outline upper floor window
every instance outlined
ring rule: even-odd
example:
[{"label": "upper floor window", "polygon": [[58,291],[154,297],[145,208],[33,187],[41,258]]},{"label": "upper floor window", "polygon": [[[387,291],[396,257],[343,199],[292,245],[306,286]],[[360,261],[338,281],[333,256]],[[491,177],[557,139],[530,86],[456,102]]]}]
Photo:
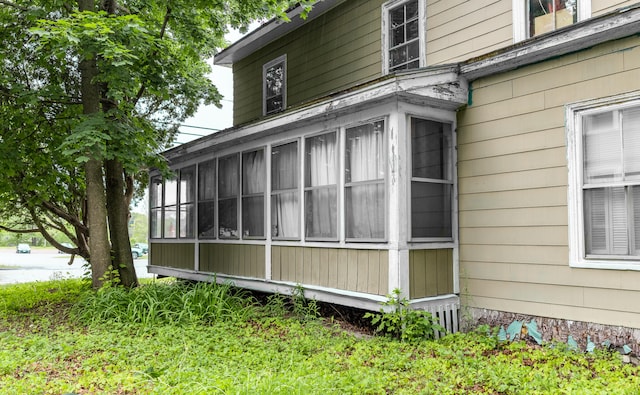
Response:
[{"label": "upper floor window", "polygon": [[263,66],[263,114],[266,115],[273,114],[282,111],[286,108],[286,54],[269,62]]},{"label": "upper floor window", "polygon": [[513,0],[513,6],[514,40],[516,42],[568,26],[590,17],[591,9],[591,0]]},{"label": "upper floor window", "polygon": [[383,4],[383,25],[382,29],[383,57],[383,70],[385,74],[402,70],[419,68],[426,65],[424,49],[425,45],[424,0],[415,0],[403,1],[393,0]]},{"label": "upper floor window", "polygon": [[412,166],[411,181],[411,239],[452,238],[452,217],[453,195],[453,159],[452,128],[450,124],[425,119],[411,118],[411,162]]},{"label": "upper floor window", "polygon": [[569,200],[571,225],[570,230],[573,255],[573,263],[589,265],[594,264],[623,264],[625,260],[640,258],[640,99],[623,104],[614,104],[607,106],[569,108],[573,124],[569,129],[570,191],[574,197]]}]

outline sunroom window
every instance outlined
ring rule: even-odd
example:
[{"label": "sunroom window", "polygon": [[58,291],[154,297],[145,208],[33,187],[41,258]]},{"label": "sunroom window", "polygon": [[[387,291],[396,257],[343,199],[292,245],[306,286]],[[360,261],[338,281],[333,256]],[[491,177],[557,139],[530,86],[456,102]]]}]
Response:
[{"label": "sunroom window", "polygon": [[216,159],[198,164],[198,237],[202,239],[216,238],[215,227],[215,181]]},{"label": "sunroom window", "polygon": [[194,238],[195,214],[195,166],[191,166],[180,170],[180,184],[179,189],[180,193],[179,208],[179,238]]},{"label": "sunroom window", "polygon": [[412,153],[411,194],[411,239],[433,239],[452,238],[452,210],[453,188],[452,149],[452,129],[450,124],[419,118],[411,118],[411,149]]},{"label": "sunroom window", "polygon": [[151,177],[149,199],[150,215],[150,238],[162,238],[162,210],[163,188],[162,176]]},{"label": "sunroom window", "polygon": [[384,121],[378,121],[346,129],[345,166],[345,213],[346,239],[382,240],[385,236],[385,187],[384,183],[386,162],[384,152]]},{"label": "sunroom window", "polygon": [[264,205],[265,181],[266,177],[265,170],[265,166],[264,149],[242,153],[242,230],[243,238],[261,238],[265,236]]},{"label": "sunroom window", "polygon": [[337,162],[337,140],[335,131],[317,136],[305,138],[305,213],[306,237],[311,238],[331,240],[337,239],[337,177],[338,173]]},{"label": "sunroom window", "polygon": [[177,238],[177,204],[178,182],[177,177],[165,180],[164,193],[163,237],[166,238]]},{"label": "sunroom window", "polygon": [[239,154],[234,154],[219,159],[218,164],[218,234],[220,238],[238,238],[238,204],[239,182]]},{"label": "sunroom window", "polygon": [[298,141],[272,147],[271,158],[271,234],[274,239],[298,239],[300,219],[299,212],[299,192],[298,188],[299,182],[298,170],[299,166],[298,157]]},{"label": "sunroom window", "polygon": [[640,256],[640,106],[616,109],[582,115],[582,183],[581,187],[583,202],[585,253],[587,258],[598,255],[615,257]]}]

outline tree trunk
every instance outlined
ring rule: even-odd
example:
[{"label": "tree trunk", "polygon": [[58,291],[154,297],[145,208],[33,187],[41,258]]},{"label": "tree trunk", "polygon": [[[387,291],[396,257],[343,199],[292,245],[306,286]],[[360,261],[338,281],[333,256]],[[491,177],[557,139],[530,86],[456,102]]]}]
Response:
[{"label": "tree trunk", "polygon": [[125,195],[124,171],[122,165],[119,161],[113,159],[105,161],[107,193],[107,208],[109,223],[109,231],[113,248],[114,257],[113,266],[118,270],[120,283],[127,288],[138,286],[138,282],[133,262],[128,227],[129,209]]},{"label": "tree trunk", "polygon": [[[109,267],[111,263],[110,254],[110,246],[108,238],[106,201],[101,160],[94,157],[89,153],[89,159],[85,164],[85,171],[87,202],[87,219],[89,231],[89,238],[90,262],[92,274],[92,284],[95,289],[101,287],[110,276]],[[84,114],[94,114],[100,112],[100,90],[95,80],[97,74],[97,66],[94,60],[84,59],[80,64],[82,101]],[[78,0],[79,11],[95,10],[94,0]]]}]

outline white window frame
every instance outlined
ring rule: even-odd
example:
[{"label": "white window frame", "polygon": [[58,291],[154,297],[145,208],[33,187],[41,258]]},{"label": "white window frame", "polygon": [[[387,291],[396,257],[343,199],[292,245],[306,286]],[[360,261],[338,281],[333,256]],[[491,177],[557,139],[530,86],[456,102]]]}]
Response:
[{"label": "white window frame", "polygon": [[[264,240],[267,238],[266,229],[267,220],[266,215],[267,215],[266,208],[267,200],[266,196],[269,189],[265,180],[264,190],[261,192],[251,194],[244,192],[244,184],[245,174],[244,155],[253,152],[262,152],[264,162],[262,171],[264,179],[267,177],[266,172],[269,170],[266,161],[267,151],[265,146],[260,146],[252,149],[242,151],[240,157],[240,183],[239,187],[240,203],[239,209],[240,219],[239,234],[243,240]],[[245,224],[243,219],[245,212],[245,207],[244,202],[245,198],[251,198],[253,197],[262,197],[263,200],[262,209],[263,224],[262,235],[245,235]]]},{"label": "white window frame", "polygon": [[[263,65],[262,76],[262,96],[263,116],[271,115],[276,114],[283,111],[287,108],[287,58],[286,54],[270,61]],[[269,69],[279,64],[283,64],[283,77],[282,100],[282,108],[276,111],[267,112],[267,98],[268,100],[267,94],[266,77],[268,68]]]},{"label": "white window frame", "polygon": [[341,138],[341,144],[343,148],[341,152],[342,158],[341,164],[339,169],[341,176],[345,178],[340,187],[346,199],[346,190],[354,186],[369,185],[383,185],[384,189],[383,200],[384,234],[382,238],[351,238],[347,237],[347,226],[346,219],[347,213],[346,208],[346,200],[343,204],[341,215],[342,217],[342,225],[344,236],[346,242],[361,243],[385,243],[388,239],[388,212],[387,208],[389,188],[388,185],[388,169],[384,167],[384,177],[380,179],[369,180],[357,182],[346,182],[346,162],[347,130],[353,128],[360,126],[379,122],[383,122],[383,158],[380,159],[385,163],[388,163],[387,153],[388,145],[388,116],[361,121],[343,126],[344,132]]},{"label": "white window frame", "polygon": [[[457,180],[456,165],[457,161],[456,152],[456,125],[454,121],[426,115],[420,115],[413,113],[406,113],[407,141],[407,155],[408,183],[407,204],[408,208],[407,212],[408,216],[407,227],[408,240],[413,243],[450,243],[455,241],[457,237]],[[412,118],[427,120],[450,125],[450,134],[451,146],[449,155],[449,159],[452,167],[450,171],[451,180],[447,180],[413,177],[413,160],[412,151],[413,145],[411,123]],[[429,184],[438,184],[451,185],[451,236],[443,237],[413,237],[413,225],[412,221],[413,217],[412,198],[412,182],[419,182]]]},{"label": "white window frame", "polygon": [[[382,59],[382,74],[384,75],[389,74],[389,25],[390,27],[389,14],[390,10],[402,4],[414,0],[390,0],[382,5],[382,25],[381,29]],[[427,66],[426,57],[426,0],[418,0],[418,12],[419,46],[420,50],[419,55],[419,64],[421,68]]]},{"label": "white window frame", "polygon": [[[304,182],[304,170],[300,162],[304,160],[301,154],[301,136],[293,139],[275,142],[271,146],[269,150],[269,156],[273,155],[273,149],[286,145],[296,143],[298,170],[297,184],[296,188],[290,189],[284,189],[274,190],[272,184],[273,182],[271,178],[268,187],[270,195],[270,200],[268,208],[267,217],[270,218],[270,224],[267,237],[273,240],[288,241],[299,241],[302,239],[301,212],[301,206],[303,203],[303,186],[300,184]],[[271,227],[273,226],[272,208],[274,197],[287,193],[296,193],[298,201],[296,213],[297,214],[298,234],[296,237],[273,236]],[[271,160],[267,170],[270,175],[273,170],[273,160]]]},{"label": "white window frame", "polygon": [[566,118],[568,170],[568,182],[569,244],[569,263],[571,267],[584,268],[626,270],[640,270],[640,261],[638,256],[615,256],[593,255],[587,256],[584,231],[583,175],[582,116],[609,110],[621,110],[627,108],[640,106],[640,95],[634,93],[570,104],[566,106]]},{"label": "white window frame", "polygon": [[[514,43],[520,42],[530,38],[528,32],[528,6],[527,8],[528,1],[535,1],[533,0],[512,0],[513,33]],[[591,0],[577,0],[578,11],[577,22],[580,22],[591,17]]]}]

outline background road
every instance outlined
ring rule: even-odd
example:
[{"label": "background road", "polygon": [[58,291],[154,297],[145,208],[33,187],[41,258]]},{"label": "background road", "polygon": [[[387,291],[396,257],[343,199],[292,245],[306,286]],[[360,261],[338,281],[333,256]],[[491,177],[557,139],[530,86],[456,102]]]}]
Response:
[{"label": "background road", "polygon": [[[17,254],[14,247],[9,248],[0,248],[0,284],[4,284],[19,283],[37,281],[46,281],[57,278],[82,277],[87,270],[83,266],[86,262],[81,258],[76,256],[72,265],[68,264],[71,256],[68,254],[59,254],[54,248],[36,249],[32,248],[31,254]],[[139,278],[146,277],[153,277],[153,274],[149,274],[146,269],[147,263],[147,255],[134,261],[136,272]]]}]

